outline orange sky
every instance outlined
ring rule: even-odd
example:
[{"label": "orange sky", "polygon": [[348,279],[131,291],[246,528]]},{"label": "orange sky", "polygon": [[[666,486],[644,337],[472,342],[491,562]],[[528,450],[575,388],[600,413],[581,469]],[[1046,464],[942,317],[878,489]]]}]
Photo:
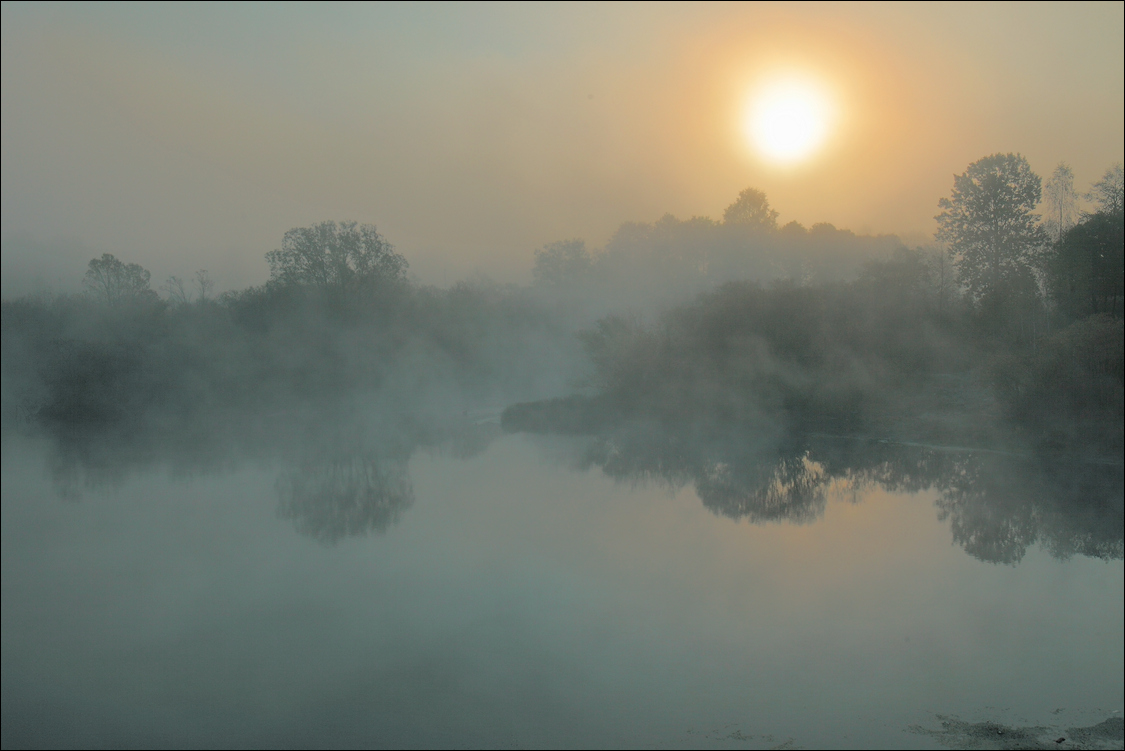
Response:
[{"label": "orange sky", "polygon": [[[936,203],[970,162],[994,152],[1022,152],[1044,178],[1060,160],[1072,165],[1081,191],[1124,154],[1123,4],[834,4],[495,6],[83,6],[4,3],[2,30],[2,220],[4,295],[34,282],[57,288],[77,285],[89,257],[106,250],[152,269],[154,281],[208,267],[224,289],[264,281],[264,256],[289,228],[333,218],[372,222],[399,248],[420,280],[442,284],[478,271],[508,282],[528,279],[534,248],[575,235],[600,246],[623,220],[654,221],[664,213],[718,216],[743,187],[762,188],[784,221],[827,221],[859,231],[900,233],[916,242],[932,232]],[[753,85],[777,71],[799,71],[832,91],[841,119],[816,158],[784,169],[760,159],[747,144],[740,120]]]}]

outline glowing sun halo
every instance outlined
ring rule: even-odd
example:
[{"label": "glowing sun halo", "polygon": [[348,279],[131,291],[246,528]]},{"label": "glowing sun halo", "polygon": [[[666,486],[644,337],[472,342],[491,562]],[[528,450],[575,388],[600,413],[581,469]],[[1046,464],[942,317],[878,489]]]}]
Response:
[{"label": "glowing sun halo", "polygon": [[755,94],[748,109],[745,123],[747,134],[758,151],[764,156],[774,161],[785,163],[797,162],[812,155],[824,141],[828,133],[831,117],[827,97],[812,84],[795,81],[781,81],[765,87]]}]

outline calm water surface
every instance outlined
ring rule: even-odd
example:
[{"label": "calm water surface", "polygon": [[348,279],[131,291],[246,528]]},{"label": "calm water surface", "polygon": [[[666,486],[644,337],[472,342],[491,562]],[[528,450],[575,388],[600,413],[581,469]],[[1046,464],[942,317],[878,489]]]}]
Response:
[{"label": "calm water surface", "polygon": [[[46,442],[6,437],[3,452],[3,745],[480,746],[937,746],[910,726],[939,727],[938,715],[1022,725],[1086,725],[1120,715],[1123,701],[1123,575],[1120,522],[1101,537],[1090,529],[1120,516],[1121,469],[1109,468],[1110,497],[1094,520],[1069,523],[1065,504],[1017,506],[1035,494],[1013,480],[973,485],[973,462],[939,455],[891,471],[881,459],[858,467],[805,451],[764,470],[730,456],[673,464],[665,454],[636,456],[618,444],[506,434],[466,450],[398,451],[305,462],[235,462],[220,471],[191,471],[159,462],[82,476]],[[1090,494],[1072,479],[1044,492]],[[917,476],[922,464],[955,479]],[[995,488],[1014,487],[1015,501]]]}]

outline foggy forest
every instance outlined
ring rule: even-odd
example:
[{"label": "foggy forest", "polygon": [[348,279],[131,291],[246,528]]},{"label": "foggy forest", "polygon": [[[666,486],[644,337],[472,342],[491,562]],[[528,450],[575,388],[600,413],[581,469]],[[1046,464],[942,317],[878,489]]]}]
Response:
[{"label": "foggy forest", "polygon": [[[965,471],[940,470],[940,446],[972,446],[1026,457],[1083,457],[1051,482],[1073,487],[1074,503],[1092,503],[1087,529],[1066,529],[1056,549],[1122,557],[1122,517],[1111,496],[1120,485],[1123,413],[1123,230],[1121,165],[1114,165],[1090,190],[1092,210],[1077,214],[1074,198],[1038,216],[1042,182],[1018,155],[998,154],[973,162],[940,204],[938,245],[908,248],[892,236],[862,236],[826,223],[780,226],[764,192],[748,187],[716,220],[706,217],[623,223],[603,249],[588,250],[581,239],[560,240],[537,249],[530,286],[467,280],[443,289],[409,282],[407,261],[373,225],[331,221],[288,231],[267,258],[271,277],[261,285],[216,295],[206,270],[187,281],[173,276],[154,291],[149,271],[108,254],[89,261],[81,294],[17,298],[3,301],[4,426],[50,436],[57,447],[58,472],[69,482],[105,481],[137,464],[168,463],[187,473],[276,452],[302,469],[284,484],[282,507],[300,528],[326,540],[384,529],[411,500],[404,462],[415,448],[447,442],[470,454],[488,443],[487,431],[469,418],[501,403],[503,430],[588,435],[596,441],[581,460],[612,474],[694,483],[704,503],[718,513],[766,519],[815,517],[817,478],[802,476],[811,438],[826,435],[916,443],[932,450],[918,459],[881,457],[873,468],[837,457],[826,470],[893,486],[937,484],[959,510],[967,493],[997,505],[995,528],[963,532],[967,549],[990,560],[1010,561],[1042,532],[1024,520],[1037,502],[1010,503],[1001,488],[956,489]],[[716,476],[736,465],[743,476]]]},{"label": "foggy forest", "polygon": [[4,3],[4,278],[0,325],[0,429],[3,441],[3,747],[824,747],[1121,748],[1125,535],[1125,177],[1121,160],[1121,4],[1014,6],[564,6],[116,7]]}]

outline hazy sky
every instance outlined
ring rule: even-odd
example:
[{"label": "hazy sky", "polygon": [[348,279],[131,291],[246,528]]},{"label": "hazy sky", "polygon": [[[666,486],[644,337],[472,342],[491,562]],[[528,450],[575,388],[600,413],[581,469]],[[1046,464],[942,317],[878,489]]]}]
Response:
[{"label": "hazy sky", "polygon": [[[575,235],[598,247],[625,220],[652,221],[664,214],[718,216],[743,187],[762,188],[785,221],[827,221],[859,231],[900,233],[915,241],[932,232],[937,202],[969,163],[994,152],[1021,152],[1044,178],[1060,160],[1072,165],[1081,191],[1124,155],[1123,3],[1010,4],[484,5],[245,5],[29,4],[5,2],[2,7],[2,223],[4,295],[31,286],[76,287],[90,257],[107,251],[152,269],[154,282],[207,267],[224,289],[262,282],[268,274],[263,257],[288,229],[333,218],[375,223],[424,281],[442,284],[478,270],[503,281],[528,279],[534,248]],[[755,87],[782,73],[814,81],[833,101],[836,115],[825,146],[807,161],[782,168],[765,160],[750,146],[741,123]]]}]

